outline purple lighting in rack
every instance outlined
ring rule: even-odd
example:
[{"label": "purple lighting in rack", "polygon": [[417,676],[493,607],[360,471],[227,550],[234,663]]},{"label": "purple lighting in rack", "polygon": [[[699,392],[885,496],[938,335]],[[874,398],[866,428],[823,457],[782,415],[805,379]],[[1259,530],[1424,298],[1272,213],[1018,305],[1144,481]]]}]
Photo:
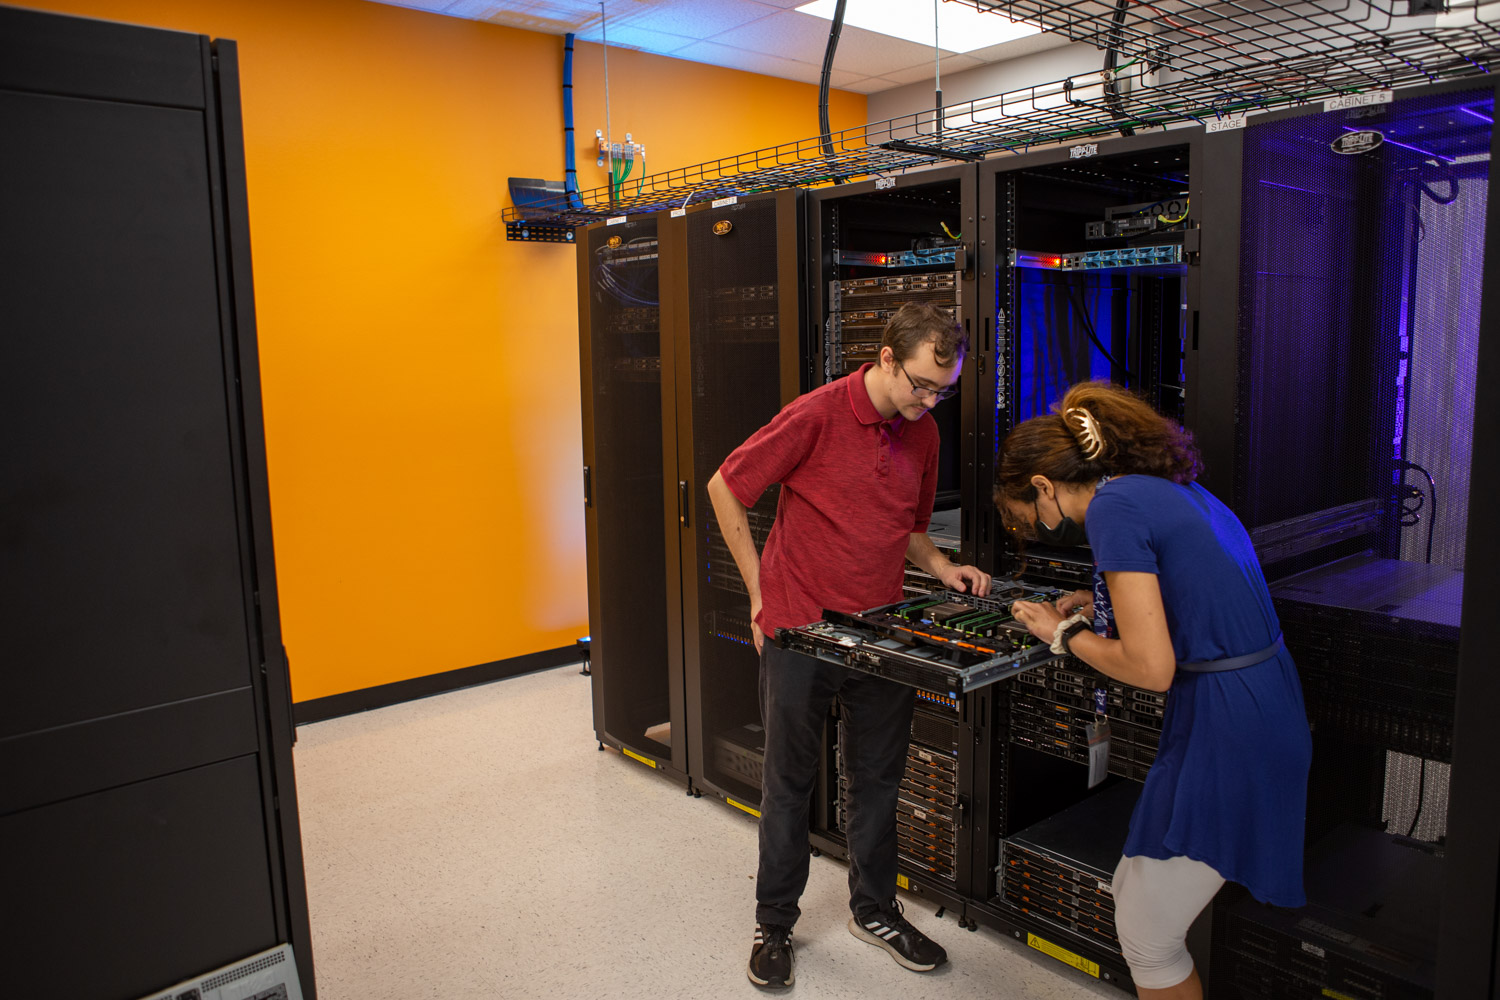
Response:
[{"label": "purple lighting in rack", "polygon": [[1460,107],[1459,110],[1488,124],[1493,125],[1494,119],[1491,117],[1466,107]]}]

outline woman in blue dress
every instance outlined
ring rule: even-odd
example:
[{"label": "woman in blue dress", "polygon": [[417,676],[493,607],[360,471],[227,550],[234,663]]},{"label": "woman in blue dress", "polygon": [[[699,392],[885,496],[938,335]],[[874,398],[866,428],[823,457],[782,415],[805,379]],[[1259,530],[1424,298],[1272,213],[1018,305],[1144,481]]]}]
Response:
[{"label": "woman in blue dress", "polygon": [[1202,998],[1202,985],[1185,947],[1186,929],[1227,879],[1242,884],[1260,901],[1287,907],[1303,906],[1302,866],[1306,789],[1311,743],[1297,670],[1281,639],[1280,627],[1252,545],[1242,525],[1223,504],[1194,481],[1202,466],[1190,434],[1117,385],[1094,381],[1073,386],[1056,412],[1018,425],[1005,440],[994,498],[1009,526],[1030,526],[1047,545],[1091,545],[1096,565],[1094,593],[1080,591],[1052,604],[1016,603],[1014,613],[1035,635],[1125,684],[1168,694],[1159,753],[1146,778],[1112,887],[1121,947],[1142,998]]}]

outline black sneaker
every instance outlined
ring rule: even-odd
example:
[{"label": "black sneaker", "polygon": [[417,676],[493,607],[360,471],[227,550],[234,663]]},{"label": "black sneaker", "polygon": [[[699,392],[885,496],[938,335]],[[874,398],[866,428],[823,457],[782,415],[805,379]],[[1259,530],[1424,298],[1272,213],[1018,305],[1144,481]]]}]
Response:
[{"label": "black sneaker", "polygon": [[783,989],[792,986],[794,981],[794,952],[789,940],[792,933],[791,928],[783,925],[757,923],[754,942],[747,972],[749,979],[758,986],[769,989]]},{"label": "black sneaker", "polygon": [[887,950],[900,965],[914,971],[929,971],[946,962],[947,958],[945,950],[904,919],[901,903],[894,898],[885,910],[873,912],[862,917],[851,917],[848,925],[851,933],[857,938]]}]

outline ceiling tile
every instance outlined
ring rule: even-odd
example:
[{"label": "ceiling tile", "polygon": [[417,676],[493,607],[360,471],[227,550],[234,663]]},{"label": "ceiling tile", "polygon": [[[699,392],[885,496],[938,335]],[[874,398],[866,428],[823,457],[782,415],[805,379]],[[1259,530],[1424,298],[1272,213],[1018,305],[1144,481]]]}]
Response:
[{"label": "ceiling tile", "polygon": [[979,59],[983,63],[988,64],[1065,46],[1071,44],[1070,40],[1064,35],[1058,32],[1046,32],[979,49],[972,50],[964,55]]},{"label": "ceiling tile", "polygon": [[650,4],[614,0],[606,9],[609,18],[608,26],[612,33],[616,24],[634,26],[705,41],[720,33],[741,27],[761,18],[775,14],[775,10],[750,0],[658,0]]},{"label": "ceiling tile", "polygon": [[[612,23],[607,26],[608,46],[637,49],[658,54],[673,54],[685,47],[697,43],[697,39],[643,28],[633,24],[617,25]],[[602,37],[597,25],[589,29],[580,30],[577,35],[580,40],[598,42]]]},{"label": "ceiling tile", "polygon": [[869,77],[841,86],[841,89],[857,93],[870,94],[879,92],[899,86],[897,83],[880,77]]},{"label": "ceiling tile", "polygon": [[676,57],[788,79],[814,83],[819,81],[821,67],[812,64],[765,53],[753,52],[713,42],[701,42],[684,48],[676,53]]},{"label": "ceiling tile", "polygon": [[[712,41],[731,46],[821,65],[827,45],[829,21],[794,11],[783,11],[714,37]],[[911,66],[930,56],[932,51],[929,47],[847,25],[841,33],[834,66],[863,76],[881,75],[888,66]]]},{"label": "ceiling tile", "polygon": [[[931,61],[899,69],[885,68],[880,70],[879,75],[897,85],[901,85],[934,80],[936,75]],[[941,66],[944,75],[957,73],[983,65],[981,61],[968,55],[951,55],[942,59]]]}]

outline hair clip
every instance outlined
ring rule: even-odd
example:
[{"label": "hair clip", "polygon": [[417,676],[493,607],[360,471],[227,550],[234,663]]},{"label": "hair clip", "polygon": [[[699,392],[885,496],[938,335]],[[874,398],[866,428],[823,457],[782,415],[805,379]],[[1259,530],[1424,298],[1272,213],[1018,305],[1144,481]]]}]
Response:
[{"label": "hair clip", "polygon": [[1085,460],[1092,461],[1098,458],[1104,450],[1104,443],[1098,422],[1090,412],[1081,408],[1070,408],[1064,412],[1065,421],[1076,414],[1082,430],[1075,434],[1083,450]]}]

